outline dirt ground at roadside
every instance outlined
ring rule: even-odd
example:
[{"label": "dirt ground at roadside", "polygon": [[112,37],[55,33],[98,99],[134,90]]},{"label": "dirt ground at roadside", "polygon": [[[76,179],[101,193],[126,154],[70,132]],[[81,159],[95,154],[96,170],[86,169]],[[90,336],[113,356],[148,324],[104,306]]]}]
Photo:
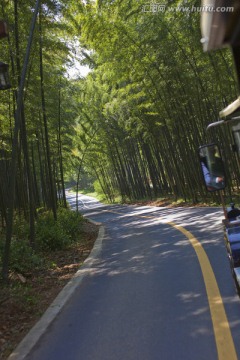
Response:
[{"label": "dirt ground at roadside", "polygon": [[66,284],[76,272],[90,253],[97,238],[99,227],[89,222],[84,225],[81,242],[75,243],[68,249],[51,253],[48,259],[52,266],[41,271],[37,270],[28,277],[15,273],[11,274],[9,287],[0,287],[0,360],[6,360],[11,353],[40,318]]}]

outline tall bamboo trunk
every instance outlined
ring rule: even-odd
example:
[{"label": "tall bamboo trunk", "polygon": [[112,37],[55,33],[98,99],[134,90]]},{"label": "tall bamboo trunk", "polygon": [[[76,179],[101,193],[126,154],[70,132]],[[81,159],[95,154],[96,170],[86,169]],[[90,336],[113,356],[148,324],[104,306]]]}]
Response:
[{"label": "tall bamboo trunk", "polygon": [[47,165],[48,169],[49,185],[50,189],[51,207],[54,217],[55,221],[57,219],[56,202],[56,198],[54,190],[53,177],[52,171],[51,160],[49,141],[48,127],[47,120],[46,110],[45,95],[44,85],[43,64],[42,43],[42,27],[41,14],[40,12],[39,19],[39,32],[40,36],[39,45],[40,67],[40,73],[41,91],[42,111],[44,126],[45,139],[46,149]]}]

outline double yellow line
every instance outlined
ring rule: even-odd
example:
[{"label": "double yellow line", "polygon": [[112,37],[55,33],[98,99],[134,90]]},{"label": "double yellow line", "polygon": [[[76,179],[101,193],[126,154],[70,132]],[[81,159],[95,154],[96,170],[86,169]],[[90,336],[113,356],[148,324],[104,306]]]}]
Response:
[{"label": "double yellow line", "polygon": [[[228,360],[226,359],[237,360],[238,358],[236,352],[235,346],[233,341],[229,324],[222,299],[214,273],[211,265],[207,255],[201,244],[189,231],[173,222],[166,222],[166,224],[170,225],[180,232],[186,236],[193,247],[196,253],[201,269],[206,289],[208,300],[215,338],[218,355],[218,360]],[[145,218],[156,218],[156,216],[149,216],[133,214],[132,216],[140,217]],[[109,210],[105,210],[105,211],[122,215],[124,214],[119,212]]]}]

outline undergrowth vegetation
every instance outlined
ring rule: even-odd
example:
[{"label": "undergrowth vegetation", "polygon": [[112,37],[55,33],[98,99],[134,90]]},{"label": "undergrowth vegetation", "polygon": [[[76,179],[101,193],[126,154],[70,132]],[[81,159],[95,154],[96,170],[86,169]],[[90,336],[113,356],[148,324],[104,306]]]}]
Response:
[{"label": "undergrowth vegetation", "polygon": [[[25,275],[31,273],[32,269],[40,268],[44,264],[45,258],[44,254],[52,251],[63,250],[79,239],[81,232],[81,228],[84,222],[84,217],[80,214],[64,208],[59,208],[57,212],[57,220],[55,220],[51,211],[46,211],[39,213],[35,224],[36,232],[34,246],[31,246],[29,236],[29,225],[23,216],[17,216],[14,225],[14,232],[11,244],[10,272],[18,272]],[[0,253],[1,251],[0,267],[2,267],[2,260],[5,236],[5,231],[3,228],[0,237]]]}]

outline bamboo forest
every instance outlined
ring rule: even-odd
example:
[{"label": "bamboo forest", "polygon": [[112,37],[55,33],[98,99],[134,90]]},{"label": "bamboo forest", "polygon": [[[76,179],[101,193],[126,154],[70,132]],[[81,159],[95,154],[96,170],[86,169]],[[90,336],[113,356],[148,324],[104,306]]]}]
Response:
[{"label": "bamboo forest", "polygon": [[[0,39],[0,71],[8,71],[8,84],[0,90],[0,239],[2,278],[6,280],[12,263],[11,256],[14,244],[20,233],[32,250],[36,247],[38,235],[38,220],[43,221],[43,213],[51,213],[54,223],[67,205],[65,189],[74,185],[77,190],[92,188],[104,195],[108,202],[133,202],[138,200],[170,197],[175,200],[182,199],[192,203],[218,201],[217,195],[207,193],[203,183],[198,158],[198,146],[207,142],[218,142],[227,154],[230,150],[231,134],[227,129],[206,132],[207,123],[217,120],[217,113],[238,95],[230,49],[224,49],[214,52],[204,53],[201,42],[200,21],[200,11],[186,11],[180,7],[187,4],[189,8],[200,5],[200,0],[163,0],[164,6],[158,11],[149,11],[150,2],[143,0],[0,0],[0,18],[7,27],[5,36]],[[228,184],[225,194],[231,196],[232,191],[239,187],[239,169],[235,158],[226,156]],[[222,141],[227,135],[230,141]],[[27,225],[22,228],[22,219]]]}]

